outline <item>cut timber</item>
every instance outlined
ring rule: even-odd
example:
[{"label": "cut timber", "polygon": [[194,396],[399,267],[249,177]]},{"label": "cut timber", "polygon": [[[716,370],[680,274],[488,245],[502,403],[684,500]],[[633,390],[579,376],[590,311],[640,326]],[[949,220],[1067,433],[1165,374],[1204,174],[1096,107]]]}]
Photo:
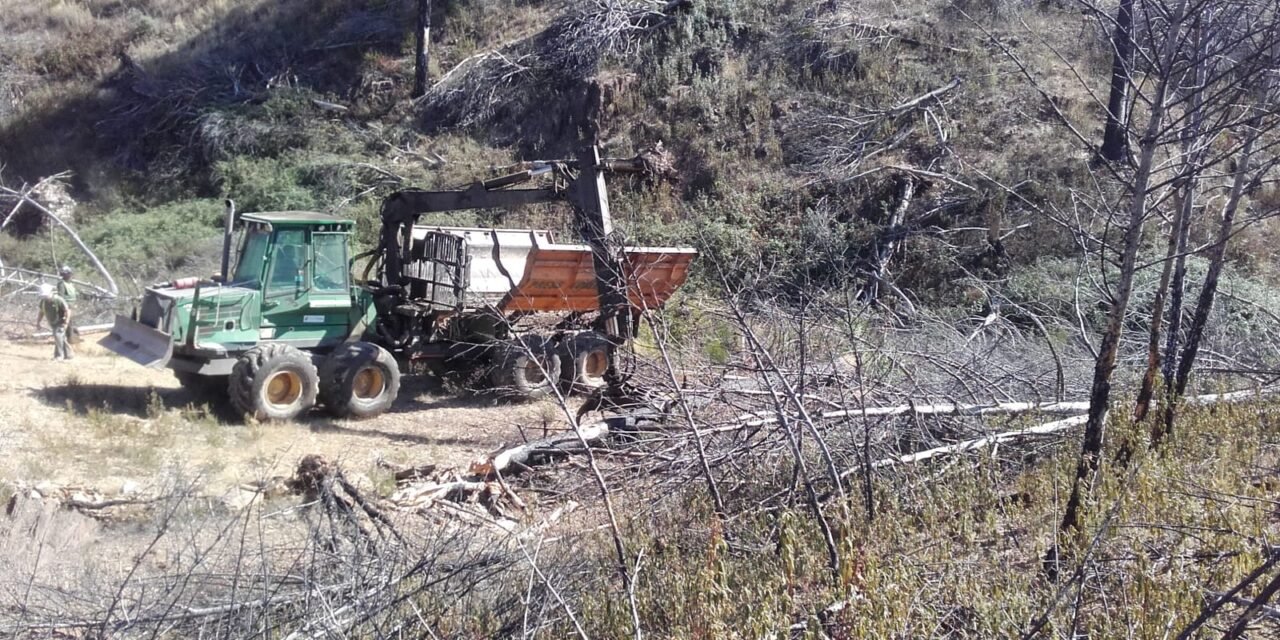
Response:
[{"label": "cut timber", "polygon": [[[872,468],[880,468],[902,464],[914,463],[940,456],[966,452],[984,448],[992,445],[1033,436],[1052,434],[1087,422],[1087,416],[1075,416],[1039,425],[1020,430],[1002,433],[966,441],[954,445],[939,447],[902,456],[883,459],[872,463]],[[858,469],[852,469],[841,473],[842,477],[853,474]]]},{"label": "cut timber", "polygon": [[658,417],[652,414],[642,413],[608,418],[603,421],[579,426],[576,431],[571,430],[546,438],[503,450],[472,463],[470,471],[475,478],[488,478],[503,475],[513,475],[527,468],[564,458],[574,453],[584,453],[583,442],[590,446],[603,441],[612,434],[623,432],[632,433],[644,427],[658,425]]},{"label": "cut timber", "polygon": [[[1001,433],[965,441],[955,444],[883,459],[872,463],[872,468],[881,468],[924,461],[937,457],[973,451],[994,445],[1024,438],[1051,434],[1086,423],[1088,419],[1088,415],[1079,415],[1018,430]],[[1255,390],[1244,390],[1220,394],[1206,394],[1186,399],[1189,405],[1203,406],[1212,404],[1253,399],[1275,394],[1280,388],[1273,387]],[[1064,408],[1083,404],[1087,410],[1088,403],[1055,403],[1049,406]],[[858,467],[841,473],[842,478],[858,472]],[[1022,403],[1010,403],[1015,406]]]},{"label": "cut timber", "polygon": [[388,501],[401,509],[422,508],[429,507],[440,501],[463,501],[469,496],[488,491],[501,490],[495,483],[465,479],[452,481],[412,483],[389,496]]},{"label": "cut timber", "polygon": [[[942,415],[975,416],[1014,414],[1023,413],[1040,413],[1054,415],[1073,415],[1088,409],[1088,401],[1046,403],[1016,402],[985,404],[961,404],[951,403],[917,404],[913,403],[886,407],[868,407],[864,409],[850,409],[824,412],[815,416],[822,419],[892,417],[907,415]],[[731,425],[721,429],[726,430],[758,427],[779,422],[778,416],[762,416],[758,414],[745,414],[733,420]]]}]

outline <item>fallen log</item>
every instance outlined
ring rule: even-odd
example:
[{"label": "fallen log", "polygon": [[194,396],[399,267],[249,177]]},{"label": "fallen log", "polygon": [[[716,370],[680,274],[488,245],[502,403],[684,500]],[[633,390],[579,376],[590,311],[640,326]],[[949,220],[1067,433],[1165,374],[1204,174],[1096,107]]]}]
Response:
[{"label": "fallen log", "polygon": [[413,481],[427,480],[435,476],[439,466],[435,464],[425,464],[417,466],[407,466],[395,464],[382,459],[380,459],[375,463],[380,467],[389,470],[393,473],[393,478],[397,485]]},{"label": "fallen log", "polygon": [[[967,452],[1010,441],[1033,436],[1052,434],[1087,422],[1087,416],[1081,415],[1022,429],[965,441],[957,444],[935,448],[901,456],[883,459],[872,463],[872,469],[918,462],[940,456]],[[841,477],[846,477],[860,470],[855,468],[842,472]]]},{"label": "fallen log", "polygon": [[[1072,415],[1088,409],[1088,401],[1042,403],[1024,402],[1012,402],[988,404],[963,404],[949,403],[917,404],[913,403],[883,407],[869,407],[858,409],[847,409],[820,413],[815,416],[824,419],[850,418],[895,417],[909,414],[918,416],[929,415],[980,416],[1026,413],[1039,413],[1053,415]],[[721,430],[752,428],[776,423],[780,420],[776,415],[768,416],[757,413],[739,415]]]},{"label": "fallen log", "polygon": [[401,509],[425,508],[441,501],[461,502],[469,496],[492,490],[491,483],[474,480],[460,479],[449,482],[432,482],[412,483],[405,487],[394,492],[387,500]]},{"label": "fallen log", "polygon": [[[114,324],[108,323],[80,326],[73,327],[81,334],[92,334],[106,332],[112,329]],[[31,338],[48,338],[53,336],[52,332],[47,331],[31,333]]]},{"label": "fallen log", "polygon": [[[1029,437],[1049,435],[1087,422],[1087,415],[1077,415],[1071,417],[1026,428],[977,438],[950,445],[938,447],[909,454],[882,459],[871,463],[872,469],[919,462],[941,456],[967,452],[1002,443]],[[1239,401],[1263,397],[1277,393],[1280,387],[1254,390],[1244,390],[1219,394],[1207,394],[1186,398],[1185,403],[1195,406],[1205,406],[1218,403]],[[1087,409],[1088,403],[1054,403],[1058,409],[1081,404]],[[853,468],[839,474],[843,478],[858,472],[862,468]]]},{"label": "fallen log", "polygon": [[591,446],[619,433],[635,433],[647,427],[657,427],[660,418],[654,413],[642,412],[635,414],[611,417],[599,422],[578,426],[576,430],[571,430],[500,451],[472,463],[469,470],[473,477],[482,479],[505,475],[513,475],[531,467],[566,458],[570,455],[584,453],[584,444]]}]

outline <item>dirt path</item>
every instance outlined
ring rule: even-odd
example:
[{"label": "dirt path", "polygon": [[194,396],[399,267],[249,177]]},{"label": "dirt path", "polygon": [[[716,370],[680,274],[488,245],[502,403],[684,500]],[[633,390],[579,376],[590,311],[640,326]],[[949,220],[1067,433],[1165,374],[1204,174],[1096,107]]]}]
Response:
[{"label": "dirt path", "polygon": [[376,464],[379,459],[399,464],[461,466],[501,445],[521,441],[521,427],[536,429],[529,436],[541,435],[543,426],[564,425],[563,415],[551,403],[497,404],[486,398],[456,398],[427,381],[407,378],[394,411],[374,419],[360,422],[335,420],[317,412],[295,423],[245,425],[202,404],[199,398],[178,387],[169,370],[147,370],[101,349],[90,340],[80,345],[75,361],[53,362],[51,344],[0,341],[0,474],[0,484],[51,482],[61,485],[85,485],[111,494],[130,484],[142,489],[180,477],[197,477],[211,495],[233,491],[241,483],[291,473],[300,457],[315,452],[340,463],[351,475],[367,477],[380,490],[390,483],[390,473]]}]

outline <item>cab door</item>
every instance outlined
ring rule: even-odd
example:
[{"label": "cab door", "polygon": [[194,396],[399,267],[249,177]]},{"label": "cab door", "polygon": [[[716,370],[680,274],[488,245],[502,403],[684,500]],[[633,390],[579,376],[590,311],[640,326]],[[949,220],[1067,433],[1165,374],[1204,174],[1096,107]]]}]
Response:
[{"label": "cab door", "polygon": [[351,296],[347,263],[347,233],[315,232],[304,229],[281,229],[276,232],[264,283],[261,338],[286,342],[301,348],[310,348],[340,342],[348,335]]}]

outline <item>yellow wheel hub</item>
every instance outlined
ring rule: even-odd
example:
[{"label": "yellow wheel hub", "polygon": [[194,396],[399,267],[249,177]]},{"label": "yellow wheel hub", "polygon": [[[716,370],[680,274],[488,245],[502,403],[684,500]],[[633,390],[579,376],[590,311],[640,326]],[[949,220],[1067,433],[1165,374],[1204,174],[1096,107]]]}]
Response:
[{"label": "yellow wheel hub", "polygon": [[295,372],[289,371],[279,371],[272,374],[267,381],[265,387],[266,399],[270,404],[280,406],[288,406],[297,402],[302,395],[303,389],[301,376]]},{"label": "yellow wheel hub", "polygon": [[602,350],[595,350],[586,354],[584,361],[584,375],[592,377],[600,377],[604,375],[608,367],[608,357],[606,352]]},{"label": "yellow wheel hub", "polygon": [[381,369],[375,366],[369,366],[357,371],[353,381],[353,393],[355,397],[364,400],[369,400],[377,398],[385,391],[386,385],[385,377]]}]

